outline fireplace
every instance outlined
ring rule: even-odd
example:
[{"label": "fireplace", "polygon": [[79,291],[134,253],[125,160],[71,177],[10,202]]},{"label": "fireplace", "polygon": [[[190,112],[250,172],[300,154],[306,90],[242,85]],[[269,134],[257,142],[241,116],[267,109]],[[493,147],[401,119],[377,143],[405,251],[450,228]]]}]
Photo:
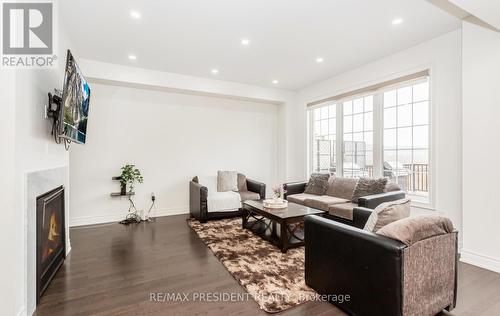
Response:
[{"label": "fireplace", "polygon": [[63,263],[66,257],[65,230],[65,220],[64,187],[61,186],[41,195],[36,198],[36,231],[37,239],[36,246],[37,258],[36,263],[37,279],[36,278],[37,305],[41,297],[56,273]]}]

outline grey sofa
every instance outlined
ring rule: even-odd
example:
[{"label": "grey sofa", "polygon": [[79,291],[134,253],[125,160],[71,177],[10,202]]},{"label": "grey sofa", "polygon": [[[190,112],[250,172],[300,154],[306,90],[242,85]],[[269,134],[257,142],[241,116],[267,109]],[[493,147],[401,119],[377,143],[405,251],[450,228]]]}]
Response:
[{"label": "grey sofa", "polygon": [[[208,211],[208,197],[210,193],[208,188],[199,183],[198,177],[194,177],[189,184],[190,206],[190,215],[203,223],[210,220],[242,216],[241,206],[239,209],[232,211]],[[238,174],[238,193],[240,196],[241,201],[265,199],[266,189],[266,184],[246,178],[246,176],[242,174]]]},{"label": "grey sofa", "polygon": [[326,211],[325,216],[330,218],[336,221],[360,228],[363,228],[373,209],[384,202],[397,200],[405,198],[405,192],[393,183],[388,183],[384,192],[380,194],[360,197],[357,203],[352,202],[354,190],[357,184],[358,179],[336,177],[332,176],[329,181],[329,186],[327,192],[323,195],[316,195],[304,193],[306,188],[307,182],[302,182],[288,183],[284,185],[286,191],[285,198],[291,202]]}]

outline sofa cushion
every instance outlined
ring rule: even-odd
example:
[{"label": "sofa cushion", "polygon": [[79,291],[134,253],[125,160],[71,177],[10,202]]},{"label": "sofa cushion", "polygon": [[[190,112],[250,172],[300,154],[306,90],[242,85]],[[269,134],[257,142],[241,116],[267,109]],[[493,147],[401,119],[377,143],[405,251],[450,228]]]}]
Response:
[{"label": "sofa cushion", "polygon": [[208,212],[218,212],[231,211],[238,210],[241,206],[241,202],[240,195],[236,192],[231,191],[223,192],[209,192],[207,198],[207,208]]},{"label": "sofa cushion", "polygon": [[238,173],[237,176],[237,181],[238,191],[248,191],[247,184],[246,180],[247,180],[245,175],[240,173]]},{"label": "sofa cushion", "polygon": [[337,204],[345,203],[350,201],[346,199],[339,198],[326,195],[321,195],[323,196],[316,196],[310,197],[305,199],[303,204],[309,207],[326,211],[328,211],[330,205]]},{"label": "sofa cushion", "polygon": [[249,191],[241,191],[237,192],[239,193],[242,202],[248,200],[259,200],[260,198],[260,197],[259,193],[257,193]]},{"label": "sofa cushion", "polygon": [[298,194],[288,195],[287,198],[288,201],[291,202],[299,204],[304,205],[304,201],[309,198],[313,198],[318,196],[316,195],[304,193],[300,193],[302,194]]},{"label": "sofa cushion", "polygon": [[376,232],[383,227],[391,223],[401,219],[409,217],[410,213],[411,205],[411,201],[408,199],[399,199],[401,200],[392,201],[383,203],[376,207],[368,219],[364,227],[364,230]]},{"label": "sofa cushion", "polygon": [[381,178],[375,179],[371,178],[361,177],[358,181],[354,190],[352,198],[352,202],[358,203],[359,196],[360,197],[378,194],[384,193],[385,188],[388,180],[387,178]]},{"label": "sofa cushion", "polygon": [[346,203],[330,205],[328,209],[329,216],[330,215],[338,217],[349,220],[353,220],[353,209],[358,206],[356,204],[351,202]]},{"label": "sofa cushion", "polygon": [[450,219],[439,216],[419,216],[402,219],[389,224],[377,231],[377,234],[383,235],[390,238],[398,240],[409,246],[419,241],[435,236],[450,233],[453,231],[453,225]]},{"label": "sofa cushion", "polygon": [[218,171],[217,182],[217,191],[220,192],[234,191],[238,191],[238,179],[237,172],[235,171]]},{"label": "sofa cushion", "polygon": [[321,195],[325,194],[328,188],[328,181],[330,176],[329,174],[317,173],[313,173],[310,177],[308,184],[306,186],[304,193],[310,194]]},{"label": "sofa cushion", "polygon": [[332,176],[329,180],[328,188],[326,193],[327,195],[350,200],[352,199],[353,193],[357,183],[358,179],[344,178]]}]

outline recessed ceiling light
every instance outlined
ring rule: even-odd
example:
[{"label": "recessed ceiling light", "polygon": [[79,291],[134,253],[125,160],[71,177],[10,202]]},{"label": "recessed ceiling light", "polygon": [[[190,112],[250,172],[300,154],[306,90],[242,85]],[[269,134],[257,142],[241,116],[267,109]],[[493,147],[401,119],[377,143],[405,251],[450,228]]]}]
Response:
[{"label": "recessed ceiling light", "polygon": [[401,18],[395,18],[392,22],[393,25],[398,25],[402,23],[403,21],[403,19]]},{"label": "recessed ceiling light", "polygon": [[241,44],[247,46],[250,44],[250,40],[245,38],[241,40]]},{"label": "recessed ceiling light", "polygon": [[127,57],[131,60],[135,60],[138,58],[134,55],[130,55]]},{"label": "recessed ceiling light", "polygon": [[276,80],[272,80],[273,85],[274,84],[278,84],[279,82],[279,81],[275,79]]},{"label": "recessed ceiling light", "polygon": [[139,12],[135,11],[130,11],[130,16],[135,19],[137,19],[141,18],[141,14]]},{"label": "recessed ceiling light", "polygon": [[322,63],[324,60],[325,59],[321,57],[317,57],[316,60],[317,63]]},{"label": "recessed ceiling light", "polygon": [[219,73],[218,69],[212,69],[211,72],[213,74],[218,74]]}]

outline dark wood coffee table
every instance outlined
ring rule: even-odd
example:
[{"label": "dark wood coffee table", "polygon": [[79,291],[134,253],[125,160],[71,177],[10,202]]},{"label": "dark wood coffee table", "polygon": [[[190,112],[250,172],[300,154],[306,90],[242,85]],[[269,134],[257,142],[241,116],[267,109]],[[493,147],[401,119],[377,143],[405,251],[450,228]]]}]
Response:
[{"label": "dark wood coffee table", "polygon": [[[304,231],[303,229],[304,217],[308,215],[321,215],[325,213],[324,211],[289,202],[287,208],[279,209],[273,209],[264,207],[263,200],[247,200],[243,204],[242,227],[252,231],[264,239],[277,246],[284,254],[289,248],[298,247],[304,245]],[[277,225],[279,225],[280,230],[278,235]]]}]

